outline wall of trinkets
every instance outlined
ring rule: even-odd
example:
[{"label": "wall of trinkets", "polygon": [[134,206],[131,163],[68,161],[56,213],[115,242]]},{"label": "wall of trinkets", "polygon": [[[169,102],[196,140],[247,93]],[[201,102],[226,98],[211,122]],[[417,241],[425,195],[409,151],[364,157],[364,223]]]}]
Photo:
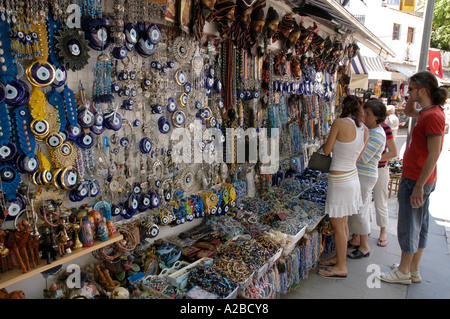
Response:
[{"label": "wall of trinkets", "polygon": [[[326,195],[326,176],[307,168],[308,157],[326,135],[339,101],[344,94],[349,63],[358,49],[349,36],[335,32],[279,2],[216,0],[143,1],[137,0],[0,0],[0,178],[1,182],[0,277],[1,298],[276,298],[307,277],[322,252],[332,250],[332,237],[323,212]],[[240,162],[237,147],[238,129],[254,128],[280,129],[269,138],[279,149],[279,170],[270,174],[262,174],[263,162],[246,158]],[[176,162],[173,155],[190,151],[177,149],[173,133],[179,128],[202,161]],[[206,129],[214,129],[215,135],[200,134]]]}]

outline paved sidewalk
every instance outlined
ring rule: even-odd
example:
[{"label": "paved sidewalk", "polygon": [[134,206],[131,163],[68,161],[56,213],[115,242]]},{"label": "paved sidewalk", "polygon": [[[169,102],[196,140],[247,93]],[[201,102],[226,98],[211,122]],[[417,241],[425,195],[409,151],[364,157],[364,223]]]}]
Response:
[{"label": "paved sidewalk", "polygon": [[[297,287],[293,287],[289,293],[280,297],[284,299],[298,299],[302,298],[319,299],[350,299],[354,298],[363,299],[446,299],[450,298],[450,204],[449,199],[450,179],[450,135],[446,135],[442,152],[438,164],[438,179],[436,189],[431,195],[430,208],[430,221],[428,241],[428,246],[425,250],[422,258],[420,271],[422,278],[422,282],[409,285],[391,284],[377,281],[374,277],[376,271],[387,271],[391,265],[400,261],[401,252],[396,235],[398,205],[396,196],[392,196],[389,200],[389,213],[390,223],[388,227],[388,246],[383,248],[376,245],[379,233],[379,228],[373,220],[369,241],[371,249],[371,253],[369,257],[357,260],[347,259],[348,277],[344,280],[332,280],[318,277],[314,268],[310,273],[309,277],[301,282]],[[328,256],[322,256],[325,260]]]}]

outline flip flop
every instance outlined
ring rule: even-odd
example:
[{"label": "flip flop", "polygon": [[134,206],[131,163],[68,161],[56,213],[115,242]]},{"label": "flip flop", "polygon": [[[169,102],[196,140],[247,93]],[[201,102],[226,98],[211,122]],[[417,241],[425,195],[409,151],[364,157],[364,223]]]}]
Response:
[{"label": "flip flop", "polygon": [[319,269],[319,271],[317,271],[317,275],[320,277],[328,279],[346,279],[347,277],[347,273],[346,275],[342,275],[336,274],[330,270],[328,269],[323,269],[332,275],[326,275],[321,273]]},{"label": "flip flop", "polygon": [[370,256],[370,251],[365,254],[358,249],[357,249],[350,253],[354,256],[349,255],[351,254],[346,255],[350,258],[355,259],[359,259],[361,258]]},{"label": "flip flop", "polygon": [[325,268],[330,267],[335,265],[335,263],[333,263],[328,260],[323,260],[325,261],[319,261],[318,266],[322,268]]},{"label": "flip flop", "polygon": [[377,245],[381,247],[386,247],[387,245],[387,240],[383,240],[379,239],[377,242]]}]

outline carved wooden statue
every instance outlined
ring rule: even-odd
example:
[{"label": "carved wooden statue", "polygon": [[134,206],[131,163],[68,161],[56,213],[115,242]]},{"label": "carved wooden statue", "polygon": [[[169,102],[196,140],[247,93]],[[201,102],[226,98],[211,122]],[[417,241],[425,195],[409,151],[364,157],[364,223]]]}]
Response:
[{"label": "carved wooden statue", "polygon": [[8,232],[6,240],[6,247],[10,249],[11,253],[9,256],[9,268],[12,268],[10,264],[15,265],[19,264],[20,268],[22,268],[25,274],[30,268],[29,260],[27,252],[27,245],[30,233],[31,233],[31,228],[29,225],[28,221],[24,220],[19,222],[17,226],[17,230],[13,230]]}]

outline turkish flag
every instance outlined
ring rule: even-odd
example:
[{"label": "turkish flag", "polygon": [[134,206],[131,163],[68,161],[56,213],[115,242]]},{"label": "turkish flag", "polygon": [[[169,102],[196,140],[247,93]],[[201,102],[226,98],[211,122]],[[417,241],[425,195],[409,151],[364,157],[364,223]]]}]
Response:
[{"label": "turkish flag", "polygon": [[429,50],[429,65],[430,71],[438,77],[442,79],[443,77],[443,69],[441,61],[441,54],[439,49],[435,49],[431,48]]}]

